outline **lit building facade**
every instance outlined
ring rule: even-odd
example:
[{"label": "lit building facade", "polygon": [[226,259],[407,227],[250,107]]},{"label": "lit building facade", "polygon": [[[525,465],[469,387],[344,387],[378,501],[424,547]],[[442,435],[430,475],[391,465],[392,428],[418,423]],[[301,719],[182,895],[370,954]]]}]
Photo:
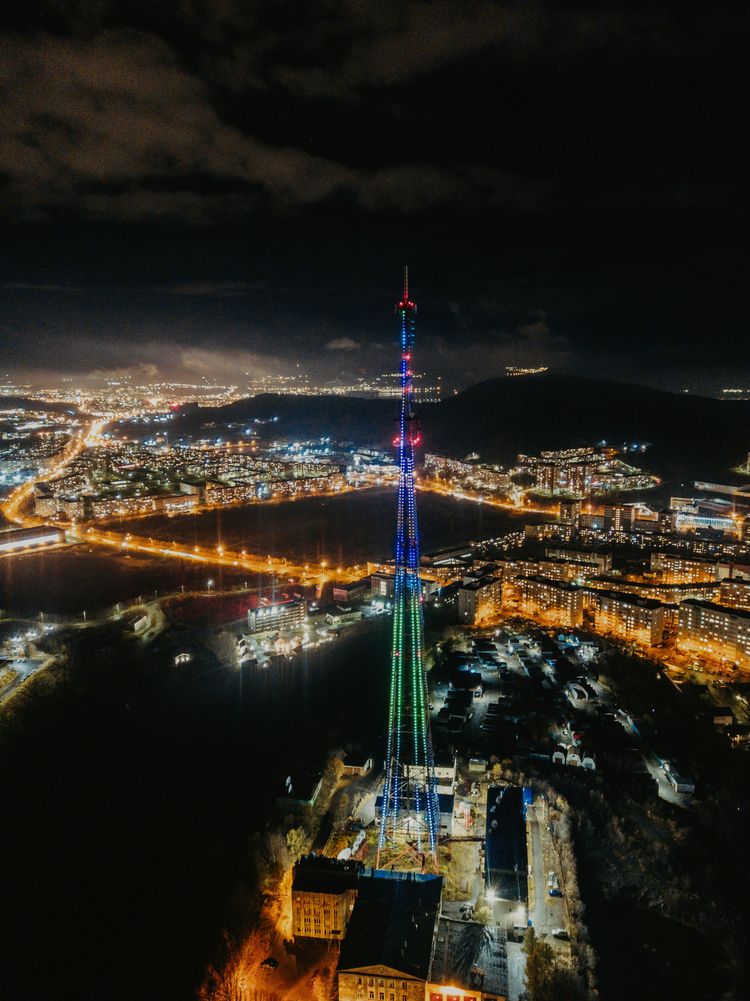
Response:
[{"label": "lit building facade", "polygon": [[344,938],[357,896],[357,883],[363,864],[356,862],[342,862],[322,856],[302,859],[294,866],[292,886],[292,905],[293,933],[296,938],[313,938],[339,941]]},{"label": "lit building facade", "polygon": [[594,549],[579,549],[564,547],[547,547],[545,553],[546,557],[572,563],[593,564],[598,568],[599,572],[606,572],[612,569],[612,554],[607,552],[600,552]]},{"label": "lit building facade", "polygon": [[22,552],[26,550],[42,548],[53,545],[57,545],[65,542],[65,534],[63,530],[52,526],[36,526],[32,528],[11,529],[0,531],[0,555],[7,555]]},{"label": "lit building facade", "polygon": [[525,614],[551,624],[570,628],[581,626],[583,619],[584,597],[583,589],[573,584],[551,580],[542,577],[522,578],[518,581],[519,597],[519,610]]},{"label": "lit building facade", "polygon": [[261,599],[248,610],[248,629],[251,634],[272,631],[291,631],[302,627],[306,620],[306,604],[304,600],[280,595],[277,600]]},{"label": "lit building facade", "polygon": [[750,610],[750,580],[738,578],[721,580],[719,592],[719,603],[734,608],[744,610]]},{"label": "lit building facade", "polygon": [[467,581],[460,586],[458,592],[458,614],[461,622],[471,624],[499,613],[501,609],[503,596],[502,586],[502,579],[495,576],[488,576],[473,580]]},{"label": "lit building facade", "polygon": [[750,666],[750,611],[728,608],[714,603],[688,599],[680,605],[678,612],[678,646],[685,652],[694,653],[712,660],[731,663],[746,669]]},{"label": "lit building facade", "polygon": [[650,556],[650,568],[652,572],[661,574],[664,579],[674,583],[690,583],[709,582],[717,579],[717,568],[715,563],[691,557],[662,552],[652,552]]},{"label": "lit building facade", "polygon": [[598,633],[606,634],[644,646],[655,646],[663,642],[665,623],[665,610],[660,602],[621,592],[608,591],[596,594],[594,605],[595,628]]}]

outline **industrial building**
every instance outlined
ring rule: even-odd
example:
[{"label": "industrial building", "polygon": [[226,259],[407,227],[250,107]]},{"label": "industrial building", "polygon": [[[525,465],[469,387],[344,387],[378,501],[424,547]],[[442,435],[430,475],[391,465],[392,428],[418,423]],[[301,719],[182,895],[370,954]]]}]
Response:
[{"label": "industrial building", "polygon": [[0,554],[10,554],[30,549],[37,549],[66,542],[64,530],[53,526],[42,525],[31,528],[22,528],[0,531]]},{"label": "industrial building", "polygon": [[337,973],[339,1001],[392,1001],[425,1001],[442,890],[442,877],[386,870],[369,870],[359,881],[357,896],[347,932],[341,947]]},{"label": "industrial building", "polygon": [[362,870],[358,876],[356,898],[341,949],[337,972],[339,1001],[504,1001],[507,997],[507,968],[505,936],[501,928],[447,918],[441,911],[442,877],[389,870]]}]

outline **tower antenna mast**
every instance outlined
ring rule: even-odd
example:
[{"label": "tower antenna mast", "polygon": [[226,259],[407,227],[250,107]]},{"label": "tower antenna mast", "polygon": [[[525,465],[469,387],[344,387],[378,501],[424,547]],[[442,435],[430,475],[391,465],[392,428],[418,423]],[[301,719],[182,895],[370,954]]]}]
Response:
[{"label": "tower antenna mast", "polygon": [[417,306],[409,297],[408,269],[404,267],[403,299],[395,305],[400,324],[401,366],[401,399],[399,432],[393,443],[398,451],[399,475],[395,553],[392,648],[385,786],[381,802],[377,866],[436,872],[440,814],[434,767],[434,758],[429,722],[429,703],[424,658],[424,628],[414,470],[414,449],[422,441],[413,405],[413,373],[412,364]]}]

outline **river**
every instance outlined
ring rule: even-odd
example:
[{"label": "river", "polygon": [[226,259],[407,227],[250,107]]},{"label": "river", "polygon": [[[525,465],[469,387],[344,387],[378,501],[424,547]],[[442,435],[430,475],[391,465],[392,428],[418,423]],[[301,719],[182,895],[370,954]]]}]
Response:
[{"label": "river", "polygon": [[[395,489],[378,488],[332,496],[208,511],[198,515],[149,517],[112,524],[115,530],[187,544],[221,545],[264,555],[284,556],[300,561],[352,564],[391,557],[396,498]],[[70,615],[92,614],[114,604],[169,591],[206,587],[208,579],[213,579],[215,589],[245,582],[249,574],[204,567],[175,559],[123,554],[82,545],[65,550],[0,559],[0,609],[35,616],[42,612]],[[474,539],[489,538],[522,526],[524,518],[489,505],[427,493],[419,493],[418,504],[423,551]]]}]

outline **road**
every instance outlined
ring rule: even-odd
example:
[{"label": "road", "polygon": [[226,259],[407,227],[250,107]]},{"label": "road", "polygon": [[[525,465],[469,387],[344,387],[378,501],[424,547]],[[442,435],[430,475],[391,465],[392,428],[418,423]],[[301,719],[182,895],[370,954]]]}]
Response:
[{"label": "road", "polygon": [[319,571],[308,564],[299,564],[282,557],[261,556],[248,553],[244,550],[238,553],[220,546],[215,548],[185,545],[176,541],[166,541],[95,528],[91,526],[79,530],[78,535],[83,542],[94,543],[120,551],[130,551],[189,561],[210,566],[221,566],[245,571],[252,574],[259,573],[292,579],[301,585],[315,585],[320,589],[329,581],[345,582],[355,580],[364,573],[366,568],[360,565],[349,567],[337,567],[334,573],[327,573],[324,565]]},{"label": "road", "polygon": [[439,481],[425,479],[421,479],[414,484],[419,491],[432,492],[458,499],[468,500],[486,504],[493,507],[499,507],[518,514],[533,514],[556,515],[559,507],[555,504],[548,507],[533,507],[529,505],[502,500],[474,491],[460,487],[451,487]]},{"label": "road", "polygon": [[56,658],[50,655],[43,659],[25,660],[15,660],[7,663],[7,667],[17,672],[17,677],[0,694],[0,703],[11,697],[27,679],[35,673],[48,667],[54,662]]},{"label": "road", "polygon": [[[320,592],[327,581],[348,582],[361,577],[366,570],[365,566],[337,567],[328,572],[325,561],[318,566],[297,563],[282,557],[261,556],[243,551],[237,553],[220,546],[213,548],[196,546],[190,547],[176,541],[164,541],[90,527],[76,529],[74,524],[73,533],[78,539],[120,551],[128,550],[215,566],[228,567],[252,573],[260,573],[293,579],[301,585],[315,585]],[[89,426],[83,427],[67,446],[53,466],[24,483],[11,493],[2,505],[2,511],[8,520],[19,525],[32,526],[41,520],[25,511],[33,495],[34,485],[61,476],[69,464],[86,449],[107,443],[101,434],[111,418],[95,419]]]},{"label": "road", "polygon": [[[533,909],[529,915],[538,934],[549,935],[555,928],[567,928],[567,911],[564,898],[548,896],[547,873],[554,870],[563,886],[559,864],[555,864],[556,860],[550,836],[546,829],[545,806],[537,797],[536,802],[527,808],[527,815],[531,845],[533,893],[534,902]],[[562,951],[566,951],[568,947],[558,940],[550,939],[550,944]]]},{"label": "road", "polygon": [[2,511],[7,519],[20,525],[32,525],[39,520],[24,513],[24,508],[33,495],[34,485],[60,476],[71,462],[87,448],[95,444],[101,443],[101,434],[104,428],[109,422],[110,418],[94,420],[88,427],[82,427],[77,434],[73,437],[54,464],[43,472],[25,482],[10,494],[2,504]]}]

